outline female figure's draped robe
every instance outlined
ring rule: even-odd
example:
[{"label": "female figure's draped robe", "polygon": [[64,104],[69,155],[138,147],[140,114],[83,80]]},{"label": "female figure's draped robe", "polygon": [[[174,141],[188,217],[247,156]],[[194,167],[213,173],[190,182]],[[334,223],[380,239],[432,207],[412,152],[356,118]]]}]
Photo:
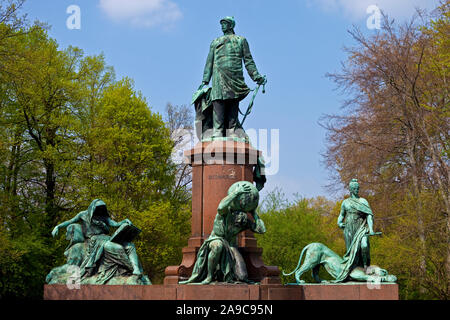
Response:
[{"label": "female figure's draped robe", "polygon": [[[336,278],[335,282],[343,282],[354,268],[363,266],[362,260],[361,243],[363,238],[367,236],[369,229],[367,222],[367,215],[373,215],[372,211],[367,201],[363,198],[346,198],[341,206],[345,206],[346,210],[345,221],[344,236],[346,247],[346,252],[343,258],[342,264],[344,265],[341,273]],[[368,240],[366,245],[369,245]]]}]

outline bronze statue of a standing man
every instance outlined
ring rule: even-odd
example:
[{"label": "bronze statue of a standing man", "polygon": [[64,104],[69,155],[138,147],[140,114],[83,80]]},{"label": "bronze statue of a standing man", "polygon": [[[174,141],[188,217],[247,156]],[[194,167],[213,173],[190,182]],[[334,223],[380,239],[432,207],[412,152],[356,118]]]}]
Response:
[{"label": "bronze statue of a standing man", "polygon": [[236,136],[235,131],[239,125],[238,118],[239,106],[239,102],[247,96],[250,90],[245,83],[243,74],[242,61],[244,61],[245,66],[252,80],[259,84],[263,84],[267,81],[258,71],[251,54],[247,40],[243,37],[239,36],[234,33],[235,21],[233,17],[224,17],[220,22],[224,35],[212,41],[205,67],[202,84],[199,88],[200,89],[209,83],[212,77],[212,84],[211,99],[213,106],[213,138],[217,137]]}]

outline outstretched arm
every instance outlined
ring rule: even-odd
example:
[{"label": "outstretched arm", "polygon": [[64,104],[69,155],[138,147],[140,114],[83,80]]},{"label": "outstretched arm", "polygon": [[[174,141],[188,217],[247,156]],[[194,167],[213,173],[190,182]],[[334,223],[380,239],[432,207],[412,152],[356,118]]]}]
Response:
[{"label": "outstretched arm", "polygon": [[73,218],[64,222],[60,223],[59,225],[55,226],[52,232],[52,236],[54,237],[57,236],[60,228],[64,228],[71,224],[81,221],[81,213],[79,213]]},{"label": "outstretched arm", "polygon": [[132,223],[129,219],[125,219],[120,222],[117,222],[113,220],[110,218],[108,218],[108,225],[112,227],[118,227],[126,223],[132,225]]}]

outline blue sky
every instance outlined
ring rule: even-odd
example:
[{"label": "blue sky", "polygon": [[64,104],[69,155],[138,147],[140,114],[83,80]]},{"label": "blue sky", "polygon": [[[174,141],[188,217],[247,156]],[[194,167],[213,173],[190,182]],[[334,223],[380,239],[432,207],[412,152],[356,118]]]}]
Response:
[{"label": "blue sky", "polygon": [[[374,33],[367,26],[366,22],[370,15],[366,11],[370,5],[376,5],[390,16],[400,21],[410,17],[417,6],[431,10],[437,5],[438,0],[285,0],[279,1],[251,0],[28,0],[24,8],[30,19],[46,22],[51,26],[49,33],[64,48],[70,45],[80,47],[88,55],[104,53],[108,64],[115,68],[118,79],[127,76],[135,80],[135,88],[143,93],[153,111],[163,113],[167,102],[177,105],[189,104],[193,93],[201,83],[204,66],[211,41],[222,34],[218,20],[225,16],[234,16],[236,20],[235,33],[247,38],[256,64],[261,74],[267,75],[266,94],[258,93],[252,113],[246,120],[245,129],[279,129],[279,169],[277,173],[269,176],[264,193],[280,186],[289,198],[295,193],[307,197],[327,195],[324,187],[328,182],[329,173],[323,165],[321,155],[325,150],[325,131],[317,123],[323,114],[340,112],[341,101],[345,98],[336,91],[333,83],[325,77],[325,73],[339,71],[341,62],[346,58],[342,48],[354,44],[347,31],[354,25],[358,26],[367,34]],[[70,15],[66,11],[70,5],[78,5],[81,13],[81,29],[67,29],[66,22]],[[249,101],[249,97],[241,103],[241,109],[245,111]],[[246,76],[248,86],[253,89],[256,85]]]}]

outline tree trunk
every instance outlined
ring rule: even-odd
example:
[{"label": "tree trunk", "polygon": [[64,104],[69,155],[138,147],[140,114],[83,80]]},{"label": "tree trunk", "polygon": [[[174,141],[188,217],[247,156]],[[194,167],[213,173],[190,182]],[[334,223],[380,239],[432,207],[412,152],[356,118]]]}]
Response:
[{"label": "tree trunk", "polygon": [[[422,213],[423,208],[421,196],[421,181],[418,172],[418,157],[416,149],[417,145],[416,144],[417,139],[416,134],[415,124],[412,122],[407,110],[407,108],[405,105],[404,110],[406,119],[408,119],[408,126],[406,129],[406,143],[408,156],[408,160],[411,168],[411,178],[413,186],[413,199],[417,201],[416,208],[416,214],[418,229],[418,236],[421,246],[421,251],[419,257],[420,260],[419,265],[422,280],[426,273],[426,239],[425,230]],[[419,289],[423,292],[423,288]]]}]

